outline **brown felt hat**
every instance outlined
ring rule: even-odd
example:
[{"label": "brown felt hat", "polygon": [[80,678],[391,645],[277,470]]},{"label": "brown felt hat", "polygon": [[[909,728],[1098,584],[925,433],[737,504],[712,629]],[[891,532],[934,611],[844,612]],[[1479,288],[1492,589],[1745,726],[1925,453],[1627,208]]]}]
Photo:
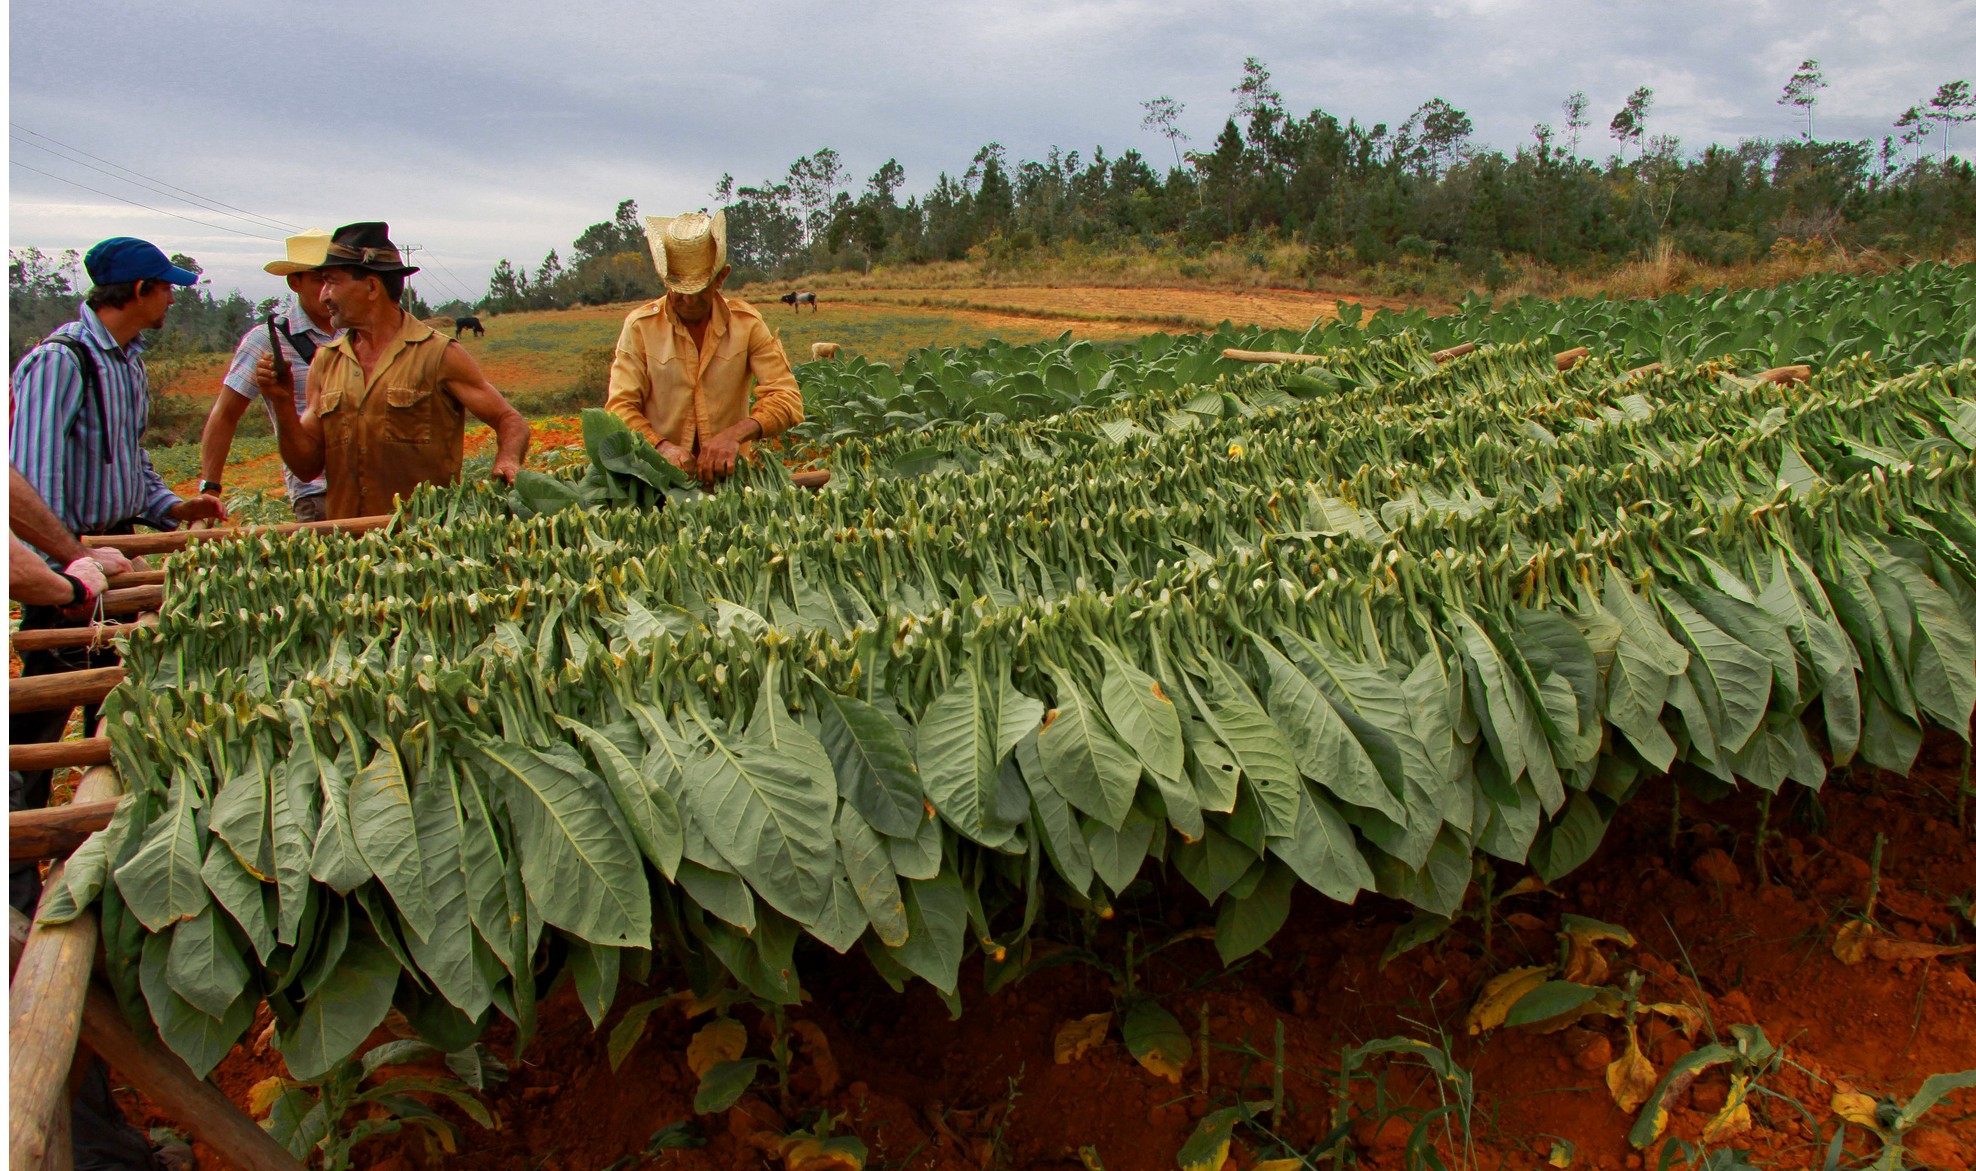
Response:
[{"label": "brown felt hat", "polygon": [[321,267],[347,267],[380,274],[398,273],[408,275],[420,271],[417,267],[406,265],[401,253],[388,237],[388,224],[381,222],[358,222],[337,229],[327,246],[327,256]]}]

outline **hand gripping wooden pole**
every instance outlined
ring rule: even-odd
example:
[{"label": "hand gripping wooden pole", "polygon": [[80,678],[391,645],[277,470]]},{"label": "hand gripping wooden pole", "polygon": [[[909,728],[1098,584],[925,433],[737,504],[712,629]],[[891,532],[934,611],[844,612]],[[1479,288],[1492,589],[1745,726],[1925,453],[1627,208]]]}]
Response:
[{"label": "hand gripping wooden pole", "polygon": [[194,542],[266,535],[284,535],[302,533],[361,533],[386,526],[393,518],[388,515],[316,522],[292,523],[267,526],[227,527],[199,530],[182,529],[170,532],[84,537],[83,544],[95,547],[112,547],[131,557],[179,551]]}]

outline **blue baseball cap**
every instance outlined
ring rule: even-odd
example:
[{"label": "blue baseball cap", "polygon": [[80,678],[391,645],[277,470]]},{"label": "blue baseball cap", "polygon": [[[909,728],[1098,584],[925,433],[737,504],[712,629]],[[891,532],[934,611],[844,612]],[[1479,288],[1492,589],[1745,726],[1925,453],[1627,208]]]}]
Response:
[{"label": "blue baseball cap", "polygon": [[129,237],[116,237],[101,241],[90,249],[84,259],[84,266],[93,284],[100,286],[140,280],[163,280],[181,286],[193,286],[199,281],[197,274],[172,264],[161,250],[147,241]]}]

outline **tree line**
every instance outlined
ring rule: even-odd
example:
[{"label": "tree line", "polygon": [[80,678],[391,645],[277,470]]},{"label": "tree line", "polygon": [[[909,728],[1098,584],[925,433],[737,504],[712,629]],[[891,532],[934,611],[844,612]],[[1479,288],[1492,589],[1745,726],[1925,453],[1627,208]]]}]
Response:
[{"label": "tree line", "polygon": [[[1234,107],[1213,141],[1193,150],[1179,124],[1185,105],[1166,95],[1146,101],[1142,127],[1168,140],[1171,166],[1133,151],[1052,149],[1041,159],[1012,160],[999,142],[983,145],[958,175],[941,172],[926,193],[902,198],[906,171],[890,158],[860,185],[830,147],[795,160],[785,174],[748,185],[723,175],[709,204],[727,210],[730,257],[740,281],[974,257],[1012,265],[1061,245],[1201,248],[1233,242],[1292,241],[1307,247],[1306,272],[1314,278],[1413,258],[1452,262],[1477,283],[1493,285],[1518,256],[1560,269],[1594,268],[1639,256],[1665,240],[1699,260],[1726,265],[1759,257],[1781,238],[1880,248],[1902,255],[1942,255],[1976,235],[1976,171],[1950,153],[1950,133],[1976,118],[1969,82],[1953,81],[1902,113],[1880,140],[1820,140],[1814,119],[1825,77],[1815,59],[1802,63],[1777,101],[1805,124],[1799,135],[1688,149],[1674,135],[1653,133],[1654,90],[1635,89],[1605,125],[1612,150],[1595,159],[1594,116],[1582,92],[1564,99],[1558,122],[1535,125],[1529,141],[1504,152],[1475,142],[1470,115],[1443,99],[1431,98],[1398,125],[1288,110],[1266,64],[1251,56],[1232,92]],[[603,303],[658,295],[635,203],[626,200],[611,221],[590,226],[564,256],[553,250],[533,271],[501,261],[482,307],[492,311]]]}]

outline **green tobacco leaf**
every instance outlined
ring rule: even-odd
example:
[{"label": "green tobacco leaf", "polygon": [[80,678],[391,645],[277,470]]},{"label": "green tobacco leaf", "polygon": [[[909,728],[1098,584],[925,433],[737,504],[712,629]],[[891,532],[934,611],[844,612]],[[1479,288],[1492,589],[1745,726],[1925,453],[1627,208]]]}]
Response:
[{"label": "green tobacco leaf", "polygon": [[1140,758],[1118,742],[1102,724],[1097,708],[1064,669],[1049,664],[1046,668],[1054,686],[1059,705],[1048,715],[1035,741],[1044,776],[1062,797],[1072,806],[1116,829],[1122,824],[1137,791],[1141,772]]},{"label": "green tobacco leaf", "polygon": [[837,777],[839,789],[873,828],[894,838],[912,838],[925,817],[919,770],[903,736],[881,709],[869,703],[818,687],[811,692],[820,698],[820,735]]},{"label": "green tobacco leaf", "polygon": [[1035,735],[1018,743],[1015,758],[1032,802],[1031,824],[1037,828],[1044,849],[1056,871],[1069,887],[1081,895],[1088,895],[1093,874],[1090,852],[1074,812],[1059,792],[1042,775],[1043,769]]},{"label": "green tobacco leaf", "polygon": [[365,865],[385,887],[403,920],[415,935],[425,936],[436,928],[436,915],[427,887],[426,862],[420,850],[410,790],[396,746],[387,739],[379,743],[370,763],[358,773],[348,792],[353,838]]},{"label": "green tobacco leaf", "polygon": [[231,850],[209,850],[201,869],[201,876],[209,891],[245,934],[263,965],[267,962],[277,944],[272,923],[269,918],[264,884],[248,872]]},{"label": "green tobacco leaf", "polygon": [[1408,812],[1388,789],[1374,763],[1318,686],[1277,650],[1259,638],[1255,644],[1269,666],[1269,709],[1289,741],[1300,773],[1344,802],[1378,811],[1404,825]]},{"label": "green tobacco leaf", "polygon": [[1178,1084],[1192,1058],[1192,1045],[1186,1031],[1172,1014],[1151,999],[1140,999],[1127,1009],[1120,1025],[1121,1035],[1130,1053],[1147,1070]]},{"label": "green tobacco leaf", "polygon": [[966,945],[967,911],[959,877],[950,870],[944,870],[935,879],[923,881],[909,880],[903,884],[909,935],[903,946],[883,949],[892,959],[942,992],[952,995],[957,987],[959,965]]},{"label": "green tobacco leaf", "polygon": [[257,768],[236,776],[222,786],[214,799],[210,823],[212,832],[224,842],[247,870],[257,878],[271,882],[275,876],[274,850],[269,814],[269,774]]},{"label": "green tobacco leaf", "polygon": [[1137,874],[1147,856],[1159,824],[1135,804],[1120,829],[1115,830],[1095,820],[1082,822],[1082,833],[1094,871],[1113,892],[1122,892]]},{"label": "green tobacco leaf", "polygon": [[679,810],[672,796],[664,787],[649,782],[618,746],[600,732],[573,719],[558,715],[557,722],[577,735],[599,766],[598,770],[619,807],[635,842],[643,853],[669,880],[675,876],[683,853],[684,833]]},{"label": "green tobacco leaf", "polygon": [[613,1074],[618,1071],[629,1052],[646,1033],[652,1013],[664,1005],[665,998],[654,998],[631,1005],[611,1031],[608,1042],[608,1058]]},{"label": "green tobacco leaf", "polygon": [[[1198,701],[1195,708],[1233,758],[1246,784],[1256,797],[1270,834],[1286,833],[1295,822],[1302,781],[1289,742],[1241,679],[1225,663],[1207,663],[1210,674],[1206,696]],[[1198,698],[1188,682],[1190,698]]]},{"label": "green tobacco leaf", "polygon": [[1300,879],[1336,901],[1352,903],[1358,891],[1374,887],[1374,877],[1359,849],[1350,827],[1325,798],[1304,789],[1301,793],[1297,816],[1289,834],[1269,837],[1268,850],[1289,865]]},{"label": "green tobacco leaf", "polygon": [[789,716],[770,672],[748,730],[724,735],[702,722],[708,749],[687,762],[682,795],[687,810],[721,854],[770,905],[802,923],[813,922],[822,911],[837,868],[833,825],[837,800],[836,781],[822,743]]},{"label": "green tobacco leaf", "polygon": [[1756,732],[1768,707],[1772,678],[1771,664],[1764,656],[1723,630],[1670,590],[1659,598],[1671,620],[1674,633],[1691,651],[1687,675],[1710,714],[1719,744],[1727,752],[1739,751]]},{"label": "green tobacco leaf", "polygon": [[128,909],[152,932],[161,932],[200,913],[211,902],[200,873],[204,853],[194,821],[199,799],[197,785],[181,777],[172,788],[171,803],[162,817],[153,823],[136,853],[114,871],[117,889]]},{"label": "green tobacco leaf", "polygon": [[1241,1106],[1218,1109],[1205,1114],[1176,1156],[1181,1171],[1221,1171],[1227,1162],[1234,1128],[1238,1123],[1270,1110],[1272,1102],[1258,1101]]},{"label": "green tobacco leaf", "polygon": [[1158,682],[1130,662],[1110,644],[1100,643],[1099,648],[1107,663],[1100,691],[1100,700],[1107,718],[1148,771],[1173,781],[1182,779],[1185,760],[1178,713]]},{"label": "green tobacco leaf", "polygon": [[591,1021],[593,1029],[600,1028],[615,996],[619,980],[622,957],[621,949],[590,944],[579,940],[570,944],[569,961],[572,978],[579,1000]]},{"label": "green tobacco leaf", "polygon": [[239,949],[222,919],[210,904],[196,916],[173,927],[165,976],[169,987],[191,1005],[212,1018],[222,1018],[245,989],[249,973]]},{"label": "green tobacco leaf", "polygon": [[[309,875],[346,896],[373,876],[364,861],[354,836],[349,804],[350,778],[341,754],[328,758],[319,751],[310,728],[308,710],[299,699],[283,701],[291,728],[290,764],[299,774],[297,780],[318,793],[321,824],[315,835]],[[354,746],[345,744],[344,753],[354,752]]]},{"label": "green tobacco leaf", "polygon": [[897,947],[905,942],[909,928],[898,876],[894,870],[886,843],[848,802],[840,802],[835,825],[835,833],[848,881],[880,941],[887,946]]},{"label": "green tobacco leaf", "polygon": [[278,898],[277,905],[276,938],[279,943],[293,945],[296,941],[311,884],[311,866],[316,832],[320,824],[318,789],[292,757],[285,767],[276,766],[270,783],[270,819]]},{"label": "green tobacco leaf", "polygon": [[1580,1007],[1598,995],[1600,988],[1563,980],[1553,980],[1545,982],[1524,995],[1510,1008],[1505,1019],[1507,1025],[1530,1025],[1552,1020]]},{"label": "green tobacco leaf", "polygon": [[162,1041],[185,1062],[195,1077],[203,1079],[229,1052],[254,1021],[254,1002],[244,995],[233,1002],[219,1019],[200,1011],[174,991],[166,978],[171,940],[165,934],[146,935],[136,970],[145,1005]]},{"label": "green tobacco leaf", "polygon": [[1005,844],[1015,827],[1001,816],[1001,766],[1018,741],[1042,719],[1042,704],[1015,691],[1004,674],[992,680],[983,678],[976,663],[970,662],[927,710],[918,727],[917,757],[920,776],[933,805],[949,823],[972,839],[992,848]]},{"label": "green tobacco leaf", "polygon": [[554,757],[507,742],[481,742],[474,746],[507,793],[524,887],[544,920],[590,942],[611,946],[647,946],[651,938],[651,899],[640,858],[621,822],[611,815],[612,803],[600,799],[602,784],[586,782],[580,760],[566,748]]},{"label": "green tobacco leaf", "polygon": [[400,968],[394,957],[366,926],[353,927],[349,945],[319,989],[304,1004],[298,1021],[290,1028],[277,1032],[276,1043],[294,1077],[304,1080],[319,1080],[350,1056],[384,1018],[390,1007]]},{"label": "green tobacco leaf", "polygon": [[463,859],[461,812],[456,799],[450,762],[433,764],[412,795],[415,828],[425,868],[423,876],[434,911],[433,927],[428,933],[408,933],[405,943],[416,964],[441,995],[469,1018],[478,1018],[492,1002],[492,990],[474,954],[475,933],[468,880]]},{"label": "green tobacco leaf", "polygon": [[694,1100],[694,1111],[699,1114],[715,1114],[729,1109],[743,1096],[753,1083],[757,1071],[769,1062],[759,1059],[746,1059],[718,1063],[711,1067],[702,1075]]},{"label": "green tobacco leaf", "polygon": [[1224,964],[1231,964],[1264,946],[1281,928],[1289,916],[1296,876],[1288,867],[1278,862],[1267,863],[1261,880],[1246,897],[1229,899],[1221,903],[1216,919],[1215,942],[1217,951]]}]

